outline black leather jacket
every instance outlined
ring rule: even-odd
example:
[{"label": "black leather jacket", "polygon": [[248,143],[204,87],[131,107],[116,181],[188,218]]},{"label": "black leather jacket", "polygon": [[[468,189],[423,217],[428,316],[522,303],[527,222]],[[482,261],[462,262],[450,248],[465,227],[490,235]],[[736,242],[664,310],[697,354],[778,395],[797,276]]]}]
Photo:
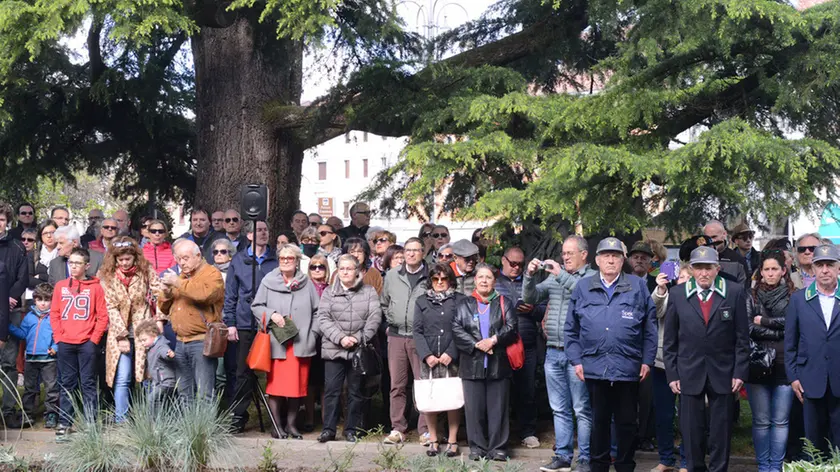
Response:
[{"label": "black leather jacket", "polygon": [[493,354],[489,355],[487,368],[484,367],[485,353],[476,348],[475,344],[482,339],[480,327],[477,315],[477,302],[474,297],[468,296],[458,304],[457,313],[453,320],[452,330],[456,347],[460,351],[459,376],[463,379],[473,380],[480,379],[498,379],[509,378],[512,374],[505,348],[516,340],[517,330],[517,315],[515,309],[514,301],[505,297],[505,321],[503,325],[500,296],[491,302],[490,311],[490,337],[496,335],[498,342],[493,350]]}]

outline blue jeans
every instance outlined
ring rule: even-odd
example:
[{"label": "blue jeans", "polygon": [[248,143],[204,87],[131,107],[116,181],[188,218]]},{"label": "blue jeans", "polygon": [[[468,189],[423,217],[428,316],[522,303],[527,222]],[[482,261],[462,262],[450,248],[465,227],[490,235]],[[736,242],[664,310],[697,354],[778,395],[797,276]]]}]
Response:
[{"label": "blue jeans", "polygon": [[77,389],[81,389],[81,395],[83,411],[83,416],[86,421],[92,422],[95,418],[98,400],[97,391],[97,382],[95,370],[98,346],[91,341],[80,344],[59,343],[58,355],[60,399],[59,404],[61,411],[59,421],[61,425],[69,426],[73,424],[75,416],[74,400],[70,397],[77,395]]},{"label": "blue jeans", "polygon": [[182,342],[178,341],[176,345],[175,355],[177,387],[180,399],[187,404],[191,404],[197,396],[204,401],[212,402],[214,397],[215,374],[218,363],[217,358],[204,357],[203,352],[203,341]]},{"label": "blue jeans", "polygon": [[574,455],[574,419],[572,415],[572,409],[577,420],[579,454],[577,463],[589,463],[590,459],[589,443],[592,425],[592,415],[588,391],[584,382],[577,378],[574,372],[574,366],[570,364],[564,350],[548,347],[544,365],[549,402],[553,412],[555,435],[555,455],[561,459],[571,461]]},{"label": "blue jeans", "polygon": [[789,417],[794,395],[792,388],[788,385],[747,384],[748,399],[752,411],[753,425],[752,432],[759,472],[781,472],[786,452],[789,424]]},{"label": "blue jeans", "polygon": [[654,368],[652,373],[653,375],[653,390],[654,406],[656,421],[656,431],[659,459],[660,464],[672,467],[676,465],[674,446],[675,437],[674,432],[675,404],[676,396],[670,389],[664,369]]},{"label": "blue jeans", "polygon": [[133,340],[129,340],[132,346],[131,352],[127,354],[121,354],[118,362],[114,384],[115,422],[120,423],[125,421],[129,409],[130,393],[134,368],[133,347]]}]

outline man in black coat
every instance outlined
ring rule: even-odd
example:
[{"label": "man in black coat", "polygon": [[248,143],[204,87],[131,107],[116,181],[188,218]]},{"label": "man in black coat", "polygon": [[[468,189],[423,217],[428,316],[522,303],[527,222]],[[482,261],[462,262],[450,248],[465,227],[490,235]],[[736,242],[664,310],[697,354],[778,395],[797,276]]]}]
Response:
[{"label": "man in black coat", "polygon": [[735,250],[729,247],[729,235],[723,224],[719,221],[715,220],[710,220],[703,228],[704,235],[712,240],[712,244],[716,249],[718,253],[718,263],[720,270],[736,280],[746,288],[751,286],[750,280],[749,268],[745,259]]},{"label": "man in black coat", "polygon": [[675,286],[670,290],[664,328],[663,357],[668,382],[673,392],[680,395],[680,428],[684,442],[687,465],[690,472],[705,471],[706,415],[706,397],[710,408],[710,429],[708,437],[709,472],[722,472],[727,471],[731,444],[731,425],[734,414],[733,395],[740,390],[749,373],[749,340],[745,293],[743,285],[726,280],[719,276],[720,267],[717,252],[707,247],[700,247],[692,251],[690,262],[694,276],[686,283]]},{"label": "man in black coat", "polygon": [[359,237],[366,240],[366,234],[369,228],[371,213],[369,205],[363,202],[356,202],[349,210],[351,221],[350,225],[339,230],[337,233],[343,242],[352,237]]},{"label": "man in black coat", "polygon": [[[22,318],[23,296],[29,282],[29,267],[25,257],[25,249],[23,245],[18,239],[14,239],[6,230],[13,216],[13,210],[9,204],[0,204],[0,260],[4,263],[7,276],[5,286],[8,292],[3,298],[3,304],[8,303],[8,315],[3,323],[2,332],[8,330],[9,323],[19,325]],[[3,345],[0,349],[0,366],[11,381],[16,383],[18,375],[16,364],[18,349],[18,342],[16,338],[7,335],[0,337],[0,341]],[[5,389],[3,396],[3,415],[6,419],[6,427],[17,428],[22,423],[16,413],[16,407],[15,392]]]}]

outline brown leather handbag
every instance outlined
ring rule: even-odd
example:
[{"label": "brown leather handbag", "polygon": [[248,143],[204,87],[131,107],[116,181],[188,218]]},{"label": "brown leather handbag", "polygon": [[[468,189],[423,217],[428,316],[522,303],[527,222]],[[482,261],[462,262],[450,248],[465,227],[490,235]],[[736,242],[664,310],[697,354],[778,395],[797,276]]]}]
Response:
[{"label": "brown leather handbag", "polygon": [[227,340],[228,333],[227,326],[221,322],[208,323],[202,311],[198,311],[207,328],[207,331],[204,339],[203,348],[203,354],[205,357],[218,358],[223,357],[227,348],[228,338]]}]

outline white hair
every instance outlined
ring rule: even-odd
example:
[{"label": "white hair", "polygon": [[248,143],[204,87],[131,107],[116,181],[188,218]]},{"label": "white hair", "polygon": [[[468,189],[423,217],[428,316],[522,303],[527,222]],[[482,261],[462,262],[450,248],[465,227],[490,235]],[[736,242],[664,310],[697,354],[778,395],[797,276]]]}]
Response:
[{"label": "white hair", "polygon": [[80,235],[77,229],[73,225],[70,225],[57,228],[54,235],[56,239],[62,236],[66,238],[69,241],[75,241],[80,243]]},{"label": "white hair", "polygon": [[197,255],[201,253],[200,247],[193,241],[185,238],[179,238],[172,244],[172,250],[174,255],[177,251],[179,246],[185,244],[189,244],[191,249],[192,249],[193,255]]}]

